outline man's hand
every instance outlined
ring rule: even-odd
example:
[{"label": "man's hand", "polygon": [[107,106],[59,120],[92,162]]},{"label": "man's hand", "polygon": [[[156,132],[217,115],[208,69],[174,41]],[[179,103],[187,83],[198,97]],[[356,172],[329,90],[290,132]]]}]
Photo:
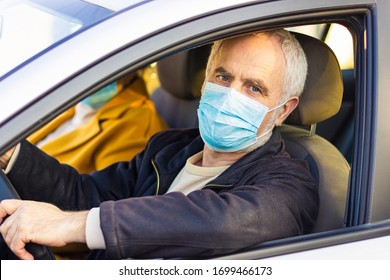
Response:
[{"label": "man's hand", "polygon": [[4,154],[0,156],[0,168],[5,169],[6,169],[7,166],[13,154],[13,151],[14,153],[16,147],[14,147],[12,148]]},{"label": "man's hand", "polygon": [[30,242],[48,246],[59,247],[73,242],[84,243],[86,242],[85,232],[86,220],[89,211],[75,212],[65,212],[51,204],[39,202],[18,200],[3,200],[0,204],[0,231],[9,248],[13,251],[15,255],[21,259],[33,259],[33,256],[25,250],[25,245]]}]

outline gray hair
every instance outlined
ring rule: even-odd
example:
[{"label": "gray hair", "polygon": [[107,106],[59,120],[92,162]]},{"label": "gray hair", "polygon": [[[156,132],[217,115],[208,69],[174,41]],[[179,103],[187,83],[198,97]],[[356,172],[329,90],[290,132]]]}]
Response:
[{"label": "gray hair", "polygon": [[[282,87],[282,94],[281,103],[289,99],[290,97],[295,96],[299,97],[303,91],[307,74],[307,70],[308,66],[305,54],[301,46],[297,40],[289,31],[282,29],[274,29],[276,30],[263,31],[254,33],[251,35],[255,36],[259,34],[266,34],[274,38],[277,38],[279,42],[286,61],[284,77],[284,81]],[[209,73],[211,64],[221,47],[224,41],[232,38],[227,38],[215,42],[213,44],[206,68],[206,77]]]}]

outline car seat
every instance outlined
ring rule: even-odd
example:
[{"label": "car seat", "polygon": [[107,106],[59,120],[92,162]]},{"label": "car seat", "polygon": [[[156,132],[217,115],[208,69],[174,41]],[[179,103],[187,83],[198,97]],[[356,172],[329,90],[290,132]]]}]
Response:
[{"label": "car seat", "polygon": [[354,69],[345,69],[341,71],[342,73],[344,89],[341,108],[337,114],[328,119],[317,124],[316,133],[322,136],[336,146],[344,156],[350,164],[352,163],[353,155],[354,128],[355,90],[355,76]]},{"label": "car seat", "polygon": [[196,111],[198,107],[201,93],[200,90],[204,80],[207,61],[211,49],[210,45],[207,45],[176,54],[162,60],[157,63],[157,71],[161,86],[152,93],[151,98],[154,101],[157,111],[170,128],[193,128],[198,127],[198,120]]},{"label": "car seat", "polygon": [[[303,34],[294,33],[305,52],[308,60],[308,75],[304,91],[301,96],[299,105],[281,127],[277,128],[285,140],[286,149],[293,158],[307,160],[311,171],[319,186],[320,203],[319,216],[312,232],[320,232],[344,227],[344,219],[350,167],[342,154],[331,143],[315,133],[315,127],[317,123],[327,119],[336,114],[340,107],[343,93],[343,84],[339,65],[334,53],[326,44],[319,40]],[[183,52],[164,59],[156,64],[161,86],[152,95],[157,111],[166,121],[171,128],[184,128],[197,127],[197,121],[196,110],[198,106],[208,55],[210,51],[210,46],[206,45],[201,47]]]}]

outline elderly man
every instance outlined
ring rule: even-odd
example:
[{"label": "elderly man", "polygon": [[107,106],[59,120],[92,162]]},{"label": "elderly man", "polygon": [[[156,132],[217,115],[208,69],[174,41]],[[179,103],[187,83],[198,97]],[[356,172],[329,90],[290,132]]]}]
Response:
[{"label": "elderly man", "polygon": [[[230,38],[215,43],[208,62],[198,114],[200,124],[198,129],[179,131],[169,130],[153,136],[144,151],[130,161],[114,164],[101,171],[80,175],[71,167],[61,165],[25,141],[17,146],[17,151],[12,151],[1,157],[2,168],[7,168],[6,172],[24,201],[6,200],[0,204],[0,218],[8,217],[0,227],[0,231],[11,250],[20,258],[29,259],[33,256],[25,250],[25,243],[32,242],[52,246],[61,246],[74,242],[86,243],[90,249],[102,249],[94,256],[111,259],[134,258],[203,257],[231,252],[261,242],[309,232],[315,222],[318,210],[318,192],[316,184],[305,163],[291,158],[285,151],[283,141],[278,132],[273,132],[273,128],[281,124],[297,105],[304,86],[307,70],[306,58],[298,42],[285,30],[275,30]],[[27,200],[40,200],[48,203],[36,202]]]}]

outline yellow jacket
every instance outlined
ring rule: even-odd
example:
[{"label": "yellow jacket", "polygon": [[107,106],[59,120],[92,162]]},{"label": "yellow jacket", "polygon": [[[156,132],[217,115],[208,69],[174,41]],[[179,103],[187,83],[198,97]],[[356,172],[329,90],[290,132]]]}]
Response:
[{"label": "yellow jacket", "polygon": [[[116,96],[101,108],[96,114],[91,121],[80,127],[44,144],[41,148],[42,150],[58,159],[61,163],[65,163],[74,166],[79,172],[86,173],[101,169],[115,162],[122,161],[128,161],[144,148],[149,138],[155,133],[166,128],[166,125],[158,115],[151,100],[147,96],[145,91],[143,82],[139,80],[125,88]],[[63,123],[73,117],[76,109],[73,107],[59,116],[37,131],[27,138],[31,143],[36,144],[57,128]]]}]

